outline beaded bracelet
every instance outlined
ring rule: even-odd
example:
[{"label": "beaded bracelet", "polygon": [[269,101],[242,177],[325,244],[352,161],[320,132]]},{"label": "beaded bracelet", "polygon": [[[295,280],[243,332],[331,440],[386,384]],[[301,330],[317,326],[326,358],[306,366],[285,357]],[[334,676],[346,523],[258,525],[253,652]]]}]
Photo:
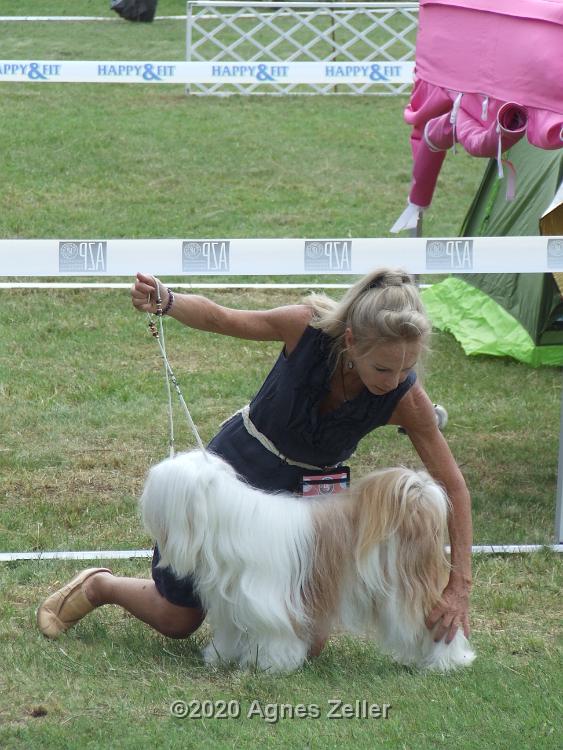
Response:
[{"label": "beaded bracelet", "polygon": [[162,310],[162,315],[166,315],[170,310],[174,302],[174,296],[173,291],[169,288],[167,288],[168,295],[168,300],[166,305]]}]

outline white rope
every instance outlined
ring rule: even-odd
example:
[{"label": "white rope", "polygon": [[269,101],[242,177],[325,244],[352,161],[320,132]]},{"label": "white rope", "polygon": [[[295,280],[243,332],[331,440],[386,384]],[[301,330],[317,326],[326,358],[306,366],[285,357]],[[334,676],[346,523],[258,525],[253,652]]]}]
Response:
[{"label": "white rope", "polygon": [[154,322],[150,313],[148,313],[149,325],[154,337],[158,343],[165,368],[165,374],[168,390],[169,399],[170,455],[174,456],[174,442],[172,405],[170,391],[170,380],[174,386],[185,414],[188,423],[197,442],[198,446],[205,456],[207,456],[206,450],[181,391],[167,357],[164,345],[164,330],[162,320],[162,314],[158,315],[160,322],[160,331],[157,331],[158,335],[155,335],[156,328]]},{"label": "white rope", "polygon": [[503,180],[504,174],[502,163],[503,163],[502,156],[502,134],[501,129],[500,122],[497,122],[496,130],[498,137],[497,156],[498,178]]},{"label": "white rope", "polygon": [[187,420],[200,450],[206,455],[206,450],[196,427],[178,384],[176,378],[170,365],[160,339],[155,337],[159,346],[164,363],[167,376],[167,382],[169,378],[174,386],[185,414]]},{"label": "white rope", "polygon": [[485,95],[482,103],[481,120],[486,121],[488,118],[488,116],[489,96]]},{"label": "white rope", "polygon": [[454,101],[450,116],[450,122],[452,126],[453,143],[452,148],[453,153],[456,154],[456,147],[457,135],[456,131],[458,114],[461,104],[463,94],[461,91],[456,97]]},{"label": "white rope", "polygon": [[168,409],[169,433],[169,454],[170,458],[174,458],[175,452],[174,423],[173,418],[172,396],[171,392],[170,379],[167,372],[164,333],[163,316],[162,313],[159,317],[159,326],[160,340],[162,343],[162,350],[164,353],[164,374],[166,385]]}]

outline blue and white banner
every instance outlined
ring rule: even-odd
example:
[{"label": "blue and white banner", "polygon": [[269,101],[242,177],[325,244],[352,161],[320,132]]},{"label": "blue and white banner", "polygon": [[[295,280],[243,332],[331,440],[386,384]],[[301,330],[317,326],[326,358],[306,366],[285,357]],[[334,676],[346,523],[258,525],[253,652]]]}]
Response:
[{"label": "blue and white banner", "polygon": [[176,61],[67,61],[42,60],[0,60],[0,82],[62,83],[66,82],[99,83],[187,83],[290,84],[378,84],[409,83],[413,81],[414,62],[375,61],[361,62],[282,62],[276,61],[260,62],[222,61],[190,62]]},{"label": "blue and white banner", "polygon": [[432,238],[340,238],[268,239],[189,238],[177,239],[109,239],[99,238],[44,240],[0,240],[0,277],[67,276],[132,276],[138,271],[170,276],[304,275],[313,274],[362,275],[378,267],[402,267],[413,274],[482,273],[542,273],[563,270],[563,237],[527,237]]}]

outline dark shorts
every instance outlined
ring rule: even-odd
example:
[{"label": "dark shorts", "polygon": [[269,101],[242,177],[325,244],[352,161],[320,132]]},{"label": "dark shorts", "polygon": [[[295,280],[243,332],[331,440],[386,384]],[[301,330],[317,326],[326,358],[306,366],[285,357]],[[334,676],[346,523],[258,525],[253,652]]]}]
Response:
[{"label": "dark shorts", "polygon": [[178,606],[192,608],[203,609],[202,604],[197,594],[194,589],[194,580],[189,576],[185,578],[177,578],[169,567],[157,567],[160,557],[158,548],[155,544],[152,561],[152,578],[159,593],[169,602]]}]

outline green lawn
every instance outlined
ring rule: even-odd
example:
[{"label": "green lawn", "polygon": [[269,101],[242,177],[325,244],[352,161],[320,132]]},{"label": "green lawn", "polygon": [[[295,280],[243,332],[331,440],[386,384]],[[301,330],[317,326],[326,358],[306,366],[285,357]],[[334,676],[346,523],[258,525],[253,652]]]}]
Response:
[{"label": "green lawn", "polygon": [[[204,668],[198,651],[207,631],[183,642],[164,639],[116,609],[100,609],[58,642],[46,642],[34,627],[34,612],[39,602],[83,565],[79,562],[0,562],[0,748],[136,748],[150,744],[173,748],[468,748],[559,748],[560,684],[561,560],[548,552],[535,555],[475,558],[472,612],[473,644],[479,658],[469,670],[446,676],[421,674],[396,666],[371,644],[342,636],[332,638],[321,657],[294,675],[281,677]],[[230,237],[384,236],[405,203],[410,177],[408,129],[401,120],[406,98],[188,98],[181,87],[2,84],[0,238],[225,236]],[[151,545],[138,520],[136,505],[146,470],[167,453],[166,400],[158,349],[123,291],[0,290],[0,551],[146,548]],[[515,362],[482,357],[468,359],[450,336],[436,332],[424,382],[432,400],[445,404],[451,417],[445,434],[467,479],[473,497],[475,544],[552,542],[561,386],[559,369],[533,370]],[[169,319],[166,330],[168,354],[204,440],[211,438],[222,420],[252,397],[277,354],[278,345],[229,340],[188,330]],[[0,24],[1,58],[183,59],[184,31],[181,21],[136,25],[114,24]],[[479,180],[484,165],[460,153],[448,156],[425,227],[426,236],[456,234]],[[420,465],[406,438],[390,427],[379,430],[363,442],[351,464],[355,477],[377,465]],[[90,1],[0,0],[0,14],[110,14],[106,4]],[[174,719],[168,707],[174,701],[240,701],[240,719]],[[258,308],[299,301],[299,292],[212,292],[213,298],[228,306]],[[330,700],[391,704],[388,719],[329,719]],[[274,723],[249,712],[256,702],[266,713],[268,704],[318,706],[320,717],[284,718]],[[118,574],[148,576],[148,560],[107,562]],[[180,410],[176,409],[178,447],[194,445]],[[161,14],[184,13],[184,2],[160,1]]]}]

